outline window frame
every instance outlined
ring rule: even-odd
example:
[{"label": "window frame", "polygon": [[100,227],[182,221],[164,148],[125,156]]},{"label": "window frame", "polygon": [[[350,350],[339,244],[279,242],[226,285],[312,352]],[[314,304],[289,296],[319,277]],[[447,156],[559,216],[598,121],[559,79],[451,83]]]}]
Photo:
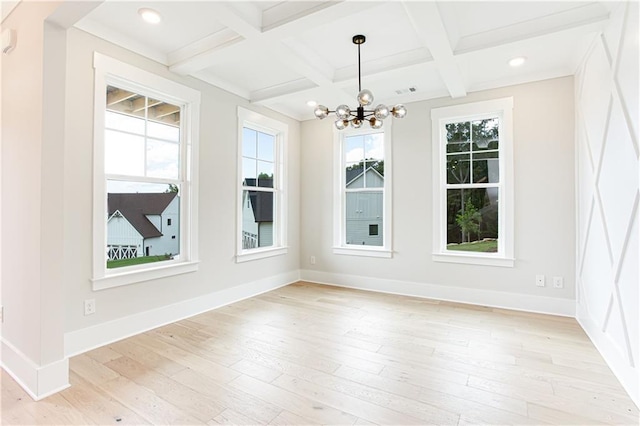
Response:
[{"label": "window frame", "polygon": [[[288,209],[287,172],[286,164],[288,144],[288,125],[282,122],[245,108],[239,106],[237,110],[238,119],[237,144],[237,189],[236,248],[236,264],[280,255],[288,254],[287,237],[287,213]],[[243,176],[243,152],[242,148],[243,140],[243,130],[246,127],[275,137],[274,158],[274,169],[273,190],[274,200],[273,246],[259,247],[244,250],[242,246],[243,204],[243,192],[249,188],[242,184]]]},{"label": "window frame", "polygon": [[[514,227],[513,156],[513,97],[504,98],[431,109],[432,127],[433,206],[433,250],[432,257],[433,261],[508,267],[514,267]],[[447,240],[447,215],[446,144],[446,124],[490,118],[498,117],[500,122],[499,133],[499,171],[500,181],[498,185],[498,253],[487,253],[446,250]],[[473,182],[469,186],[473,189]]]},{"label": "window frame", "polygon": [[[200,92],[183,85],[94,51],[94,99],[93,214],[93,263],[91,283],[94,291],[197,271],[198,267],[198,181],[197,159],[198,153]],[[108,177],[137,182],[156,182],[161,179],[146,179],[136,176],[107,174],[105,170],[105,130],[106,92],[109,85],[128,90],[138,94],[162,100],[181,107],[180,148],[180,259],[109,269],[106,264],[107,230],[107,181]]]},{"label": "window frame", "polygon": [[[333,220],[334,224],[333,249],[333,254],[386,258],[393,258],[392,239],[392,171],[393,167],[392,156],[392,121],[388,120],[381,129],[362,128],[358,129],[349,128],[342,130],[334,129],[334,181]],[[344,145],[346,137],[364,135],[382,132],[384,148],[384,184],[382,188],[383,196],[383,216],[382,227],[377,231],[382,232],[383,246],[350,245],[346,244],[346,187],[345,177],[346,160],[344,154]]]}]

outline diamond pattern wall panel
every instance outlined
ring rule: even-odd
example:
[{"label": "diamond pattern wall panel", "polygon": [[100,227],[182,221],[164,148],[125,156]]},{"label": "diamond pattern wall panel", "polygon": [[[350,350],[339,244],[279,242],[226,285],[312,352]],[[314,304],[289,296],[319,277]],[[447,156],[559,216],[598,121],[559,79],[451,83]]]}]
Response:
[{"label": "diamond pattern wall panel", "polygon": [[640,198],[639,185],[638,113],[638,2],[620,3],[612,11],[609,25],[595,41],[576,76],[577,159],[578,167],[577,200],[578,204],[577,309],[579,319],[637,405],[639,400],[639,362],[640,326],[639,322],[640,294],[638,207]]}]

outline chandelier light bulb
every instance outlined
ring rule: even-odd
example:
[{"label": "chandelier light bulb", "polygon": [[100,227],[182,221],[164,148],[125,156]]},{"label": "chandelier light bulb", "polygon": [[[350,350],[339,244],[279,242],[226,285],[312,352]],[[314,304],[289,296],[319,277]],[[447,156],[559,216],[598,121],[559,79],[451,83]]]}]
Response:
[{"label": "chandelier light bulb", "polygon": [[337,107],[335,113],[338,118],[344,120],[348,119],[351,113],[351,112],[350,108],[346,105],[342,104]]},{"label": "chandelier light bulb", "polygon": [[378,120],[383,120],[389,116],[390,112],[389,108],[385,105],[384,104],[380,104],[375,108],[374,113],[375,118],[380,119]]},{"label": "chandelier light bulb", "polygon": [[405,106],[401,104],[397,104],[392,108],[391,112],[394,118],[403,118],[407,115],[407,111]]},{"label": "chandelier light bulb", "polygon": [[373,94],[370,90],[366,89],[362,89],[358,94],[357,99],[360,105],[365,106],[369,105],[373,102],[374,98]]},{"label": "chandelier light bulb", "polygon": [[314,110],[314,114],[317,118],[322,119],[326,118],[328,116],[329,112],[328,108],[326,106],[322,105],[318,105]]},{"label": "chandelier light bulb", "polygon": [[356,129],[361,127],[362,125],[362,120],[361,120],[357,118],[353,118],[355,119],[351,120],[351,126]]},{"label": "chandelier light bulb", "polygon": [[374,116],[369,119],[369,121],[371,128],[376,129],[378,129],[382,127],[383,123],[383,121],[379,119]]},{"label": "chandelier light bulb", "polygon": [[334,124],[337,129],[340,130],[344,130],[349,125],[349,121],[347,120],[337,120]]}]

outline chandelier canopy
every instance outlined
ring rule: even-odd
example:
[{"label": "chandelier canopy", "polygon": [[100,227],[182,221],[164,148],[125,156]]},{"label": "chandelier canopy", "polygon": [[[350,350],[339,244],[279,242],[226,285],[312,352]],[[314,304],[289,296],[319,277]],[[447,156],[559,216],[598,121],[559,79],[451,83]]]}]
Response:
[{"label": "chandelier canopy", "polygon": [[406,116],[407,111],[404,105],[398,104],[391,108],[381,103],[373,109],[364,109],[373,103],[374,97],[371,91],[367,89],[362,90],[361,83],[361,71],[360,46],[365,43],[366,39],[365,35],[355,35],[352,39],[353,43],[357,45],[358,49],[358,92],[357,99],[359,106],[354,110],[343,104],[336,107],[335,111],[330,111],[325,105],[319,105],[315,108],[314,113],[317,118],[322,119],[326,118],[331,113],[335,113],[336,117],[335,126],[338,130],[343,130],[350,125],[354,128],[360,128],[365,121],[369,122],[371,128],[378,129],[382,127],[384,119],[391,115],[396,118],[402,118]]}]

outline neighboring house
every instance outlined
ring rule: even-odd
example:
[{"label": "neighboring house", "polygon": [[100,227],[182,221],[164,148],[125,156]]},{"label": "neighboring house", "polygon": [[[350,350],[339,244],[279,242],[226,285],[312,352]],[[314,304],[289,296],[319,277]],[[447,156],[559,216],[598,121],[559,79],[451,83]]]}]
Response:
[{"label": "neighboring house", "polygon": [[179,228],[179,197],[176,192],[170,193],[108,193],[107,247],[109,260],[146,256],[162,255],[166,254],[175,255],[179,254]]},{"label": "neighboring house", "polygon": [[[383,220],[383,191],[346,192],[346,244],[378,246],[383,246],[382,232]],[[366,188],[384,188],[384,177],[373,168],[369,166],[365,171],[361,168],[346,171],[346,189],[353,189],[364,188],[366,175]]]},{"label": "neighboring house", "polygon": [[[273,192],[253,191],[243,191],[243,238],[242,245],[243,249],[247,249],[259,247],[267,247],[273,245]],[[272,187],[272,179],[259,179],[258,185],[264,187]],[[245,186],[256,186],[256,179],[245,179]]]}]

